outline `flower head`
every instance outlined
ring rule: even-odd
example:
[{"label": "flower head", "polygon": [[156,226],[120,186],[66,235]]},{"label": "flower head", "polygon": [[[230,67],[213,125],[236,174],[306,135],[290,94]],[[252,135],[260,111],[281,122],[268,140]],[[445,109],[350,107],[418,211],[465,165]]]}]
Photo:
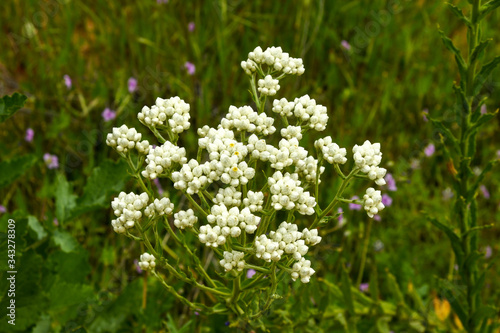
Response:
[{"label": "flower head", "polygon": [[435,148],[434,144],[430,143],[432,144],[429,144],[429,145],[425,147],[424,152],[427,157],[428,157],[432,156],[435,152]]},{"label": "flower head", "polygon": [[387,189],[390,191],[397,191],[397,189],[396,182],[392,175],[393,174],[387,173],[385,177],[385,180],[387,184]]},{"label": "flower head", "polygon": [[6,213],[6,207],[2,205],[0,205],[0,212],[1,214]]},{"label": "flower head", "polygon": [[189,32],[193,32],[195,29],[195,23],[193,22],[189,22],[188,25],[188,30]]},{"label": "flower head", "polygon": [[141,274],[143,271],[140,266],[139,264],[139,260],[137,259],[135,259],[134,262],[134,266],[136,270],[137,273]]},{"label": "flower head", "polygon": [[43,157],[45,163],[49,169],[56,169],[59,167],[58,158],[56,155],[52,155],[48,153],[45,153]]},{"label": "flower head", "polygon": [[195,73],[196,68],[194,64],[188,61],[184,64],[184,66],[186,69],[189,75],[194,75]]},{"label": "flower head", "polygon": [[349,51],[351,50],[351,46],[346,40],[342,40],[341,42],[341,46],[346,50]]},{"label": "flower head", "polygon": [[367,292],[369,289],[369,283],[361,283],[359,287],[360,291],[365,292]]},{"label": "flower head", "polygon": [[424,122],[428,122],[427,114],[428,116],[429,112],[429,111],[426,107],[422,112],[422,117],[424,121]]},{"label": "flower head", "polygon": [[384,206],[388,206],[387,207],[392,205],[392,201],[393,201],[391,197],[389,196],[390,195],[384,194],[382,196],[382,204],[383,202]]},{"label": "flower head", "polygon": [[28,142],[32,142],[34,137],[34,130],[32,128],[28,128],[26,131],[25,137],[25,141]]},{"label": "flower head", "polygon": [[490,194],[488,190],[485,185],[481,185],[480,188],[480,190],[482,194],[485,199],[489,199],[490,198]]},{"label": "flower head", "polygon": [[137,90],[138,86],[138,82],[136,78],[130,77],[128,80],[128,89],[129,93],[133,93]]},{"label": "flower head", "polygon": [[114,111],[108,108],[104,108],[106,109],[101,113],[103,119],[107,122],[116,118],[116,111]]},{"label": "flower head", "polygon": [[488,259],[492,256],[492,250],[491,246],[487,245],[489,246],[487,246],[484,248],[485,254],[485,258]]},{"label": "flower head", "polygon": [[487,109],[486,104],[483,104],[480,109],[480,113],[484,115],[485,114],[487,113]]},{"label": "flower head", "polygon": [[68,75],[64,75],[63,80],[64,78],[64,83],[67,88],[67,89],[71,89],[72,87],[72,81],[70,76]]},{"label": "flower head", "polygon": [[[349,203],[349,209],[352,210],[360,210],[362,209],[362,205],[360,204],[353,203]],[[359,197],[358,196],[355,196],[351,197],[351,200],[359,200]]]},{"label": "flower head", "polygon": [[248,269],[246,275],[246,277],[250,279],[251,278],[256,274],[256,271],[253,269]]}]

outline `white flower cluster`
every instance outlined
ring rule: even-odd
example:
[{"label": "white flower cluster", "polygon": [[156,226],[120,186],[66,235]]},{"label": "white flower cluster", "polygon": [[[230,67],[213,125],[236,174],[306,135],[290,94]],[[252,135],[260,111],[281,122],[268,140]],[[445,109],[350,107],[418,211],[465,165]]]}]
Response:
[{"label": "white flower cluster", "polygon": [[115,127],[113,128],[112,133],[107,134],[106,144],[114,149],[120,153],[127,153],[131,149],[136,148],[140,154],[147,154],[150,148],[148,140],[141,141],[142,134],[137,132],[135,128],[129,128],[125,125],[120,126],[119,128]]},{"label": "white flower cluster", "polygon": [[258,90],[261,94],[269,96],[273,96],[276,95],[277,91],[280,89],[279,80],[275,79],[270,75],[266,75],[264,79],[259,79],[258,82]]},{"label": "white flower cluster", "polygon": [[[317,229],[310,231],[304,228],[303,232],[299,232],[296,224],[282,222],[277,230],[269,232],[269,238],[265,235],[261,235],[255,239],[254,243],[257,257],[262,259],[268,262],[273,261],[279,261],[284,253],[291,255],[295,261],[299,264],[297,272],[300,273],[301,281],[305,283],[309,282],[309,277],[315,272],[312,269],[307,271],[304,269],[303,275],[300,269],[310,267],[310,261],[308,265],[303,257],[307,254],[309,249],[308,245],[316,245],[321,241],[321,237],[317,233]],[[295,281],[299,276],[292,273],[292,277]]]},{"label": "white flower cluster", "polygon": [[371,218],[385,208],[384,203],[383,205],[382,200],[381,191],[375,189],[370,187],[366,191],[366,193],[363,198],[364,200],[364,208],[367,212],[367,215]]},{"label": "white flower cluster", "polygon": [[231,270],[235,268],[239,271],[240,271],[244,270],[245,260],[243,260],[244,254],[243,252],[235,251],[227,252],[229,251],[224,251],[224,259],[220,260],[220,265],[224,267],[226,272]]},{"label": "white flower cluster", "polygon": [[297,75],[301,75],[305,72],[302,59],[290,57],[288,53],[282,51],[281,47],[271,47],[263,51],[261,47],[256,47],[253,52],[249,52],[247,61],[241,61],[241,66],[245,72],[249,75],[256,71],[258,65],[266,65],[277,71],[280,71],[286,74]]},{"label": "white flower cluster", "polygon": [[254,159],[258,159],[265,162],[270,160],[271,156],[277,155],[278,149],[271,145],[267,144],[264,139],[259,139],[254,133],[249,137],[247,147],[248,151]]},{"label": "white flower cluster", "polygon": [[121,192],[118,197],[114,198],[111,204],[114,213],[117,218],[111,222],[112,225],[115,232],[120,233],[124,233],[128,229],[134,227],[135,223],[141,219],[142,215],[142,211],[146,206],[148,202],[149,198],[146,192],[139,195],[133,193],[129,193]]},{"label": "white flower cluster", "polygon": [[143,270],[151,270],[155,268],[156,267],[155,258],[154,256],[146,252],[147,253],[143,253],[140,257],[139,263],[138,263],[140,268]]},{"label": "white flower cluster", "polygon": [[169,198],[163,198],[161,199],[155,199],[154,202],[147,206],[145,210],[144,209],[144,214],[149,217],[153,217],[166,215],[168,216],[172,214],[174,208],[174,204],[172,203],[171,202]]},{"label": "white flower cluster", "polygon": [[248,207],[246,207],[241,210],[237,207],[233,207],[229,209],[223,204],[219,205],[213,205],[211,208],[211,213],[207,217],[207,221],[212,224],[215,223],[221,228],[221,234],[224,236],[231,235],[231,237],[238,237],[241,233],[241,229],[250,234],[254,233],[257,227],[260,222],[261,218],[253,215]]},{"label": "white flower cluster", "polygon": [[144,106],[142,110],[138,115],[139,121],[149,127],[154,127],[168,123],[171,129],[175,133],[180,133],[189,128],[190,126],[189,119],[190,121],[190,106],[177,96],[167,99],[157,98],[154,106],[150,107]]},{"label": "white flower cluster", "polygon": [[288,126],[288,127],[281,129],[281,136],[286,139],[291,140],[289,139],[296,138],[297,140],[301,140],[302,138],[301,126]]},{"label": "white flower cluster", "polygon": [[268,178],[268,182],[272,196],[271,198],[274,209],[279,210],[284,209],[288,210],[297,209],[300,214],[305,215],[312,215],[314,212],[314,208],[316,204],[316,200],[309,192],[305,192],[303,188],[299,185],[302,183],[298,180],[298,173],[291,174],[289,173],[282,174],[279,170],[273,174],[273,177]]},{"label": "white flower cluster", "polygon": [[[296,172],[307,182],[314,182],[316,181],[318,166],[318,160],[311,156],[309,156],[303,160],[299,160],[296,164]],[[320,169],[320,175],[325,171],[325,167],[321,166]],[[318,177],[318,182],[321,183],[321,181]]]},{"label": "white flower cluster", "polygon": [[321,131],[325,130],[329,119],[326,107],[318,104],[317,105],[315,100],[310,98],[307,94],[299,98],[295,98],[294,102],[289,102],[284,98],[278,100],[274,100],[272,111],[286,117],[291,117],[293,114],[300,122],[305,122],[308,127],[317,131]]},{"label": "white flower cluster", "polygon": [[386,173],[387,169],[378,167],[381,162],[382,158],[382,154],[380,150],[380,143],[376,143],[372,144],[367,139],[361,146],[355,145],[353,148],[353,157],[356,165],[362,172],[366,173],[371,180],[375,180],[376,184],[381,186],[386,184],[384,177]]},{"label": "white flower cluster", "polygon": [[225,188],[220,188],[215,196],[212,201],[216,204],[223,204],[227,207],[240,206],[241,202],[242,193],[237,190],[236,188],[232,187],[227,187]]},{"label": "white flower cluster", "polygon": [[177,228],[184,229],[188,227],[192,227],[198,220],[198,218],[194,215],[194,211],[191,209],[186,210],[188,211],[181,210],[178,212],[174,214],[174,224]]},{"label": "white flower cluster", "polygon": [[173,163],[185,164],[187,161],[185,148],[181,148],[175,145],[168,141],[166,141],[163,145],[150,149],[149,153],[146,158],[147,167],[142,172],[143,177],[151,179],[155,179],[165,171],[171,167]]},{"label": "white flower cluster", "polygon": [[315,270],[311,268],[311,264],[310,260],[306,260],[305,258],[301,258],[299,261],[295,262],[292,268],[291,278],[295,281],[300,277],[302,283],[307,283],[310,281],[310,277],[315,273]]},{"label": "white flower cluster", "polygon": [[320,150],[321,153],[326,161],[331,164],[335,163],[338,164],[345,164],[347,160],[346,155],[346,148],[340,148],[337,144],[332,142],[331,136],[327,136],[327,137],[319,139],[315,141],[315,147]]},{"label": "white flower cluster", "polygon": [[262,192],[254,192],[250,190],[250,191],[247,192],[247,197],[243,200],[243,204],[250,209],[251,212],[258,212],[262,211],[263,207],[264,199],[264,193]]},{"label": "white flower cluster", "polygon": [[221,120],[221,127],[228,130],[234,129],[233,128],[239,131],[255,132],[264,135],[269,135],[274,133],[276,129],[273,125],[275,119],[271,117],[267,117],[265,113],[260,114],[255,111],[249,106],[245,106],[238,108],[234,106],[230,106],[229,111],[226,115],[226,117]]}]

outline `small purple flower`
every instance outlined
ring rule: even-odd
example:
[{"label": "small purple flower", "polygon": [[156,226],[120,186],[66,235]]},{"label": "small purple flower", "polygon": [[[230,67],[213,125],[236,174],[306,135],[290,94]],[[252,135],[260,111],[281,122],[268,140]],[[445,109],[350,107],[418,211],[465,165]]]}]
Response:
[{"label": "small purple flower", "polygon": [[492,256],[492,250],[491,246],[487,245],[489,246],[486,246],[484,250],[485,252],[485,258],[488,259]]},{"label": "small purple flower", "polygon": [[197,316],[199,316],[199,312],[198,311],[194,311],[194,314]]},{"label": "small purple flower", "polygon": [[483,104],[480,109],[480,113],[484,115],[485,114],[487,113],[487,108],[485,104]]},{"label": "small purple flower", "polygon": [[158,193],[160,196],[163,195],[164,191],[158,178],[155,178],[153,181],[154,184],[157,188]]},{"label": "small purple flower", "polygon": [[488,190],[485,185],[481,185],[480,188],[480,190],[485,199],[489,199],[490,198],[490,194]]},{"label": "small purple flower", "polygon": [[257,272],[253,269],[248,269],[246,275],[248,279],[249,277],[249,279],[253,277],[256,273]]},{"label": "small purple flower", "polygon": [[382,202],[384,205],[384,206],[388,207],[392,205],[393,200],[389,195],[385,194],[383,194],[382,197]]},{"label": "small purple flower", "polygon": [[391,173],[387,173],[384,179],[386,179],[385,180],[387,184],[387,189],[390,191],[397,191],[396,181],[395,180]]},{"label": "small purple flower", "polygon": [[137,90],[138,86],[138,82],[136,78],[130,77],[128,80],[128,89],[129,93],[133,93]]},{"label": "small purple flower", "polygon": [[[349,203],[349,209],[352,210],[361,210],[362,208],[363,207],[359,204],[353,203]],[[358,200],[359,198],[358,196],[354,196],[350,199],[353,200]]]},{"label": "small purple flower", "polygon": [[228,322],[227,320],[225,323],[225,326],[229,326],[230,324],[229,320]]},{"label": "small purple flower", "polygon": [[103,119],[107,122],[116,118],[116,111],[114,111],[108,108],[104,108],[106,109],[101,113]]},{"label": "small purple flower", "polygon": [[195,29],[195,23],[193,22],[189,22],[188,24],[188,28],[189,32],[193,32]]},{"label": "small purple flower", "polygon": [[2,205],[0,205],[0,212],[1,214],[6,213],[6,207]]},{"label": "small purple flower", "polygon": [[338,219],[338,227],[341,228],[345,225],[347,221],[344,216],[343,214],[343,210],[340,206],[337,210],[337,212],[339,215],[337,219]]},{"label": "small purple flower", "polygon": [[351,46],[346,40],[342,40],[341,42],[341,46],[348,51],[352,50],[351,49]]},{"label": "small purple flower", "polygon": [[168,2],[168,0],[157,0],[157,4],[167,4]]},{"label": "small purple flower", "polygon": [[48,153],[45,153],[43,157],[45,163],[49,169],[56,169],[59,167],[58,158],[56,155],[52,155]]},{"label": "small purple flower", "polygon": [[429,144],[429,145],[425,147],[424,152],[427,157],[428,157],[432,156],[435,152],[435,148],[434,144],[430,143],[432,144]]},{"label": "small purple flower", "polygon": [[427,116],[429,113],[428,109],[426,107],[422,112],[422,117],[424,121],[424,122],[428,122],[428,120]]},{"label": "small purple flower", "polygon": [[369,289],[369,283],[361,283],[359,287],[360,291],[365,292],[367,292]]},{"label": "small purple flower", "polygon": [[454,194],[451,188],[447,187],[446,189],[442,191],[442,196],[444,201],[449,201],[454,195]]},{"label": "small purple flower", "polygon": [[55,226],[59,226],[59,223],[57,218],[55,218],[53,219],[53,223]]},{"label": "small purple flower", "polygon": [[185,63],[184,66],[186,69],[189,75],[194,75],[196,69],[194,64],[188,61],[188,62]]},{"label": "small purple flower", "polygon": [[25,141],[28,142],[32,142],[34,137],[34,130],[32,128],[28,128],[26,131],[25,137]]},{"label": "small purple flower", "polygon": [[373,219],[378,222],[382,221],[381,220],[381,216],[377,214],[375,215],[374,215]]},{"label": "small purple flower", "polygon": [[63,76],[65,87],[66,85],[67,89],[71,89],[72,87],[72,81],[70,76],[69,75],[65,75]]},{"label": "small purple flower", "polygon": [[134,266],[136,270],[137,273],[141,274],[143,271],[140,267],[139,262],[136,258],[134,261]]}]

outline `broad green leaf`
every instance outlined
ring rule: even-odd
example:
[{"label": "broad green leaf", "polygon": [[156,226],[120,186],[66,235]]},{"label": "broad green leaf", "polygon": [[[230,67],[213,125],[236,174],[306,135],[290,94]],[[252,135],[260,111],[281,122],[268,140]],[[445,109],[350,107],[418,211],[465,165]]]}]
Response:
[{"label": "broad green leaf", "polygon": [[447,3],[447,4],[456,17],[463,21],[467,26],[470,26],[470,20],[463,14],[462,10],[457,7],[451,3]]},{"label": "broad green leaf", "polygon": [[27,98],[26,96],[16,92],[11,96],[3,96],[0,100],[0,124],[6,120],[10,117],[17,111],[23,107],[25,103]]},{"label": "broad green leaf", "polygon": [[55,193],[56,207],[56,216],[61,224],[66,221],[70,215],[72,211],[76,206],[76,196],[73,192],[71,186],[63,174],[58,174],[57,179],[57,185]]},{"label": "broad green leaf", "polygon": [[[446,47],[449,50],[454,54],[457,65],[460,73],[461,79],[461,81],[464,81],[467,76],[467,67],[466,63],[463,58],[459,49],[454,45],[452,40],[445,35],[443,31],[439,30],[440,35],[443,42]],[[462,82],[461,85],[462,87]]]},{"label": "broad green leaf", "polygon": [[444,232],[448,237],[450,241],[455,254],[456,255],[457,263],[458,263],[460,267],[463,263],[464,258],[463,257],[463,252],[460,239],[456,233],[449,227],[443,224],[436,219],[437,218],[428,217],[429,221],[435,226],[437,227]]},{"label": "broad green leaf", "polygon": [[32,155],[25,155],[17,157],[10,160],[0,162],[0,189],[10,184],[25,173],[29,169],[35,164],[37,160],[36,156]]},{"label": "broad green leaf", "polygon": [[61,250],[65,252],[71,252],[76,250],[78,246],[78,243],[71,234],[65,231],[55,230],[53,233],[52,237],[56,245],[60,246]]},{"label": "broad green leaf", "polygon": [[28,216],[28,226],[36,233],[38,241],[39,240],[40,240],[47,236],[47,233],[43,227],[35,216]]},{"label": "broad green leaf", "polygon": [[487,15],[500,6],[500,0],[492,0],[482,5],[480,9],[479,17],[478,19],[480,20],[484,18]]},{"label": "broad green leaf", "polygon": [[474,95],[477,95],[486,81],[498,64],[500,64],[500,56],[496,56],[492,61],[487,64],[483,65],[481,69],[477,75],[474,81]]},{"label": "broad green leaf", "polygon": [[68,283],[57,278],[48,292],[50,303],[51,310],[63,310],[70,306],[75,305],[79,305],[89,301],[89,303],[94,299],[94,295],[93,288],[89,285]]}]

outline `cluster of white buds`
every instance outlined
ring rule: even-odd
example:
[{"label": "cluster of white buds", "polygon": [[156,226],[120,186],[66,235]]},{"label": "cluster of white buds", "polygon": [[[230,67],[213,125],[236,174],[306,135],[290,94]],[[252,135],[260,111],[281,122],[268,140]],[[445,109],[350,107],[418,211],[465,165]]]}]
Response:
[{"label": "cluster of white buds", "polygon": [[366,193],[363,198],[364,200],[364,208],[367,212],[367,215],[371,218],[385,208],[384,203],[383,205],[382,200],[381,191],[375,189],[370,187],[366,191]]},{"label": "cluster of white buds", "polygon": [[221,120],[221,127],[228,130],[234,129],[233,128],[239,131],[255,132],[264,135],[273,134],[277,129],[273,126],[275,118],[267,117],[265,113],[260,114],[255,111],[249,106],[238,107],[230,106],[229,111],[226,115],[226,117]]},{"label": "cluster of white buds", "polygon": [[161,199],[155,199],[154,202],[147,206],[145,210],[144,209],[144,214],[149,217],[153,217],[166,215],[168,216],[172,214],[174,208],[174,204],[172,203],[171,202],[169,198],[163,198]]},{"label": "cluster of white buds", "polygon": [[264,193],[262,192],[254,192],[250,190],[250,191],[247,192],[247,197],[243,200],[243,204],[247,207],[248,207],[251,212],[258,212],[262,211],[263,207],[264,199]]},{"label": "cluster of white buds", "polygon": [[302,138],[301,126],[291,126],[291,125],[287,127],[280,130],[282,131],[280,132],[282,137],[289,140],[293,138],[295,138],[300,141]]},{"label": "cluster of white buds", "polygon": [[[316,182],[317,173],[318,169],[318,160],[311,156],[308,156],[305,160],[300,160],[296,163],[296,167],[295,171],[307,182]],[[321,166],[319,170],[320,175],[325,171],[325,167]],[[318,183],[321,183],[321,181],[318,177]]]},{"label": "cluster of white buds", "polygon": [[260,160],[265,162],[270,160],[271,156],[275,156],[279,150],[277,148],[271,145],[267,144],[264,139],[259,139],[256,134],[252,134],[248,140],[247,148],[249,153],[251,153],[252,158]]},{"label": "cluster of white buds", "polygon": [[119,128],[115,127],[113,128],[112,133],[107,134],[106,144],[114,149],[120,153],[127,153],[131,149],[136,148],[140,154],[147,154],[150,148],[148,140],[141,141],[142,134],[137,132],[135,128],[129,128],[125,125],[120,126]]},{"label": "cluster of white buds", "polygon": [[258,90],[261,94],[269,96],[274,96],[280,88],[279,81],[278,79],[273,79],[272,75],[268,75],[263,79],[259,79],[258,82]]},{"label": "cluster of white buds", "polygon": [[174,224],[177,228],[184,229],[188,227],[192,227],[198,220],[198,218],[194,215],[194,211],[191,209],[186,210],[188,211],[181,210],[178,212],[174,214]]},{"label": "cluster of white buds", "polygon": [[353,148],[353,157],[356,165],[362,172],[367,173],[369,178],[375,181],[376,184],[381,186],[386,184],[384,177],[386,173],[386,169],[378,167],[381,162],[382,158],[382,154],[380,150],[380,143],[376,143],[372,144],[367,139],[361,146],[355,145]]},{"label": "cluster of white buds", "polygon": [[285,98],[281,98],[283,99],[275,100],[273,102],[273,106],[272,111],[279,114],[284,117],[289,117],[293,116],[293,112],[295,107],[295,102],[290,102]]},{"label": "cluster of white buds", "polygon": [[[295,280],[300,276],[303,283],[309,282],[309,277],[314,274],[314,270],[310,269],[301,273],[301,267],[310,268],[310,262],[304,258],[309,249],[308,245],[316,245],[322,240],[315,229],[311,231],[305,229],[300,233],[296,224],[282,222],[277,230],[269,232],[269,238],[265,235],[261,235],[255,239],[254,245],[255,245],[256,256],[268,262],[273,261],[279,261],[284,253],[290,255],[296,262],[298,268],[293,270],[292,277]],[[294,271],[298,274],[293,274]]]},{"label": "cluster of white buds", "polygon": [[121,192],[118,197],[114,198],[111,204],[114,213],[117,218],[111,222],[112,225],[115,232],[120,233],[124,233],[128,229],[134,227],[135,223],[139,222],[142,216],[142,211],[146,206],[148,202],[149,198],[147,193],[143,193],[139,195],[133,193],[129,193]]},{"label": "cluster of white buds", "polygon": [[335,163],[338,164],[345,164],[347,160],[346,155],[346,148],[340,148],[337,144],[332,142],[331,136],[327,136],[327,137],[319,139],[315,141],[315,146],[321,153],[326,161],[331,164]]},{"label": "cluster of white buds", "polygon": [[154,256],[146,252],[140,256],[139,264],[138,262],[140,268],[143,270],[151,270],[155,268],[156,267],[155,258]]},{"label": "cluster of white buds", "polygon": [[271,163],[271,167],[276,169],[281,170],[297,162],[306,158],[308,154],[307,150],[300,146],[297,138],[291,138],[290,140],[284,139],[280,140],[279,145],[279,149],[273,148],[276,150],[270,155],[269,160]]},{"label": "cluster of white buds", "polygon": [[235,188],[233,187],[228,187],[224,188],[220,188],[215,196],[212,201],[216,204],[223,204],[227,207],[240,206],[241,202],[242,193]]},{"label": "cluster of white buds", "polygon": [[328,116],[326,107],[321,105],[317,105],[315,100],[310,98],[307,94],[301,97],[294,100],[295,105],[294,110],[294,116],[299,119],[307,123],[310,128],[317,131],[321,131],[325,130],[329,118]]},{"label": "cluster of white buds", "polygon": [[222,236],[222,231],[221,227],[217,226],[213,227],[210,225],[202,225],[200,229],[198,236],[200,242],[210,247],[217,247],[220,245],[224,245],[226,241],[226,237],[228,234]]},{"label": "cluster of white buds", "polygon": [[185,164],[187,161],[185,148],[181,148],[175,145],[168,141],[166,141],[163,145],[150,149],[149,153],[146,158],[147,167],[142,172],[142,176],[146,178],[152,179],[156,178],[171,167],[173,163]]},{"label": "cluster of white buds", "polygon": [[222,230],[222,235],[224,236],[231,235],[231,237],[238,237],[241,233],[241,229],[250,234],[254,233],[257,227],[260,222],[261,218],[253,214],[247,206],[241,210],[237,207],[233,207],[229,209],[223,204],[219,205],[213,205],[211,208],[211,213],[207,217],[207,221],[210,223],[216,223]]},{"label": "cluster of white buds", "polygon": [[138,119],[144,124],[149,127],[155,127],[161,125],[165,125],[167,122],[173,133],[180,133],[189,128],[190,126],[189,119],[190,121],[190,106],[178,97],[173,97],[169,99],[157,98],[154,106],[150,107],[144,106],[142,110],[138,115]]},{"label": "cluster of white buds", "polygon": [[223,266],[226,272],[231,270],[235,268],[239,271],[243,271],[245,264],[245,260],[243,260],[244,254],[243,252],[235,251],[227,252],[229,251],[224,251],[224,259],[220,260],[220,265]]},{"label": "cluster of white buds", "polygon": [[291,278],[295,281],[296,280],[300,277],[302,283],[307,283],[310,281],[310,277],[315,273],[315,270],[311,268],[311,264],[310,260],[306,260],[305,258],[301,258],[299,261],[295,262],[292,268]]},{"label": "cluster of white buds", "polygon": [[209,183],[217,179],[208,178],[205,174],[210,174],[211,168],[210,163],[206,163],[201,165],[195,160],[191,159],[188,163],[183,165],[180,171],[172,172],[172,180],[174,183],[174,188],[181,190],[186,190],[187,193],[190,194],[198,193],[200,189]]},{"label": "cluster of white buds", "polygon": [[280,71],[286,74],[297,75],[301,75],[305,72],[302,59],[290,57],[288,53],[282,51],[281,47],[270,47],[263,51],[261,47],[256,47],[253,52],[249,52],[247,61],[242,61],[241,66],[245,72],[249,75],[256,71],[258,65],[266,65],[275,70]]},{"label": "cluster of white buds", "polygon": [[297,209],[300,214],[305,215],[312,215],[314,212],[314,208],[316,204],[316,199],[307,191],[306,193],[300,185],[301,183],[298,179],[298,173],[291,174],[289,173],[282,174],[279,170],[273,174],[273,177],[268,178],[268,182],[272,196],[271,198],[274,209],[279,210],[284,209],[288,210]]}]

